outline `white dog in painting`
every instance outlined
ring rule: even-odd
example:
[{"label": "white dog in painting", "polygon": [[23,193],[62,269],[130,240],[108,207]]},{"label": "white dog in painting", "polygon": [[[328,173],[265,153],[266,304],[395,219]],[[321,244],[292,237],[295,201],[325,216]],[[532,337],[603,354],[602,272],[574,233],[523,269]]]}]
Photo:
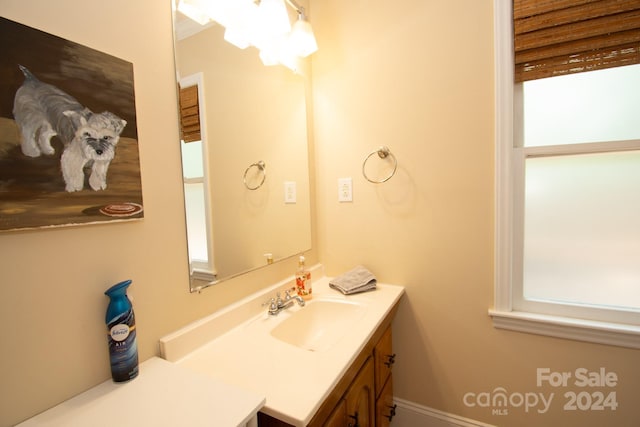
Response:
[{"label": "white dog in painting", "polygon": [[96,114],[80,104],[76,99],[54,86],[41,82],[26,68],[19,65],[26,79],[17,91],[14,100],[13,114],[21,132],[21,149],[24,154],[31,157],[37,157],[43,154],[52,155],[55,151],[51,144],[51,138],[57,134],[64,143],[64,150],[61,157],[61,168],[67,192],[81,191],[84,186],[84,166],[91,166],[89,185],[95,191],[106,189],[107,185],[106,180],[108,167],[115,154],[115,149],[122,131],[126,125],[126,121],[109,112]]}]

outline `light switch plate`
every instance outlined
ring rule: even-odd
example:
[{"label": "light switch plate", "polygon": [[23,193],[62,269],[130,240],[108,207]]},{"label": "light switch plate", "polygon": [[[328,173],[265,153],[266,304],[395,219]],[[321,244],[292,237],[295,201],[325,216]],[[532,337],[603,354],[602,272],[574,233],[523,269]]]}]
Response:
[{"label": "light switch plate", "polygon": [[296,182],[294,181],[285,181],[284,184],[284,202],[288,204],[292,204],[297,202],[297,195]]},{"label": "light switch plate", "polygon": [[338,178],[338,202],[353,202],[353,193],[352,180],[351,176],[346,178]]}]

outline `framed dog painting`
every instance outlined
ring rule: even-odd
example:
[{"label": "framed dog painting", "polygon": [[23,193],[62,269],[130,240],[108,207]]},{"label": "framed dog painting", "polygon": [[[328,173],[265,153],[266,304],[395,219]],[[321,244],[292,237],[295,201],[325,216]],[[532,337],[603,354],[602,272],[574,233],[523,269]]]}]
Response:
[{"label": "framed dog painting", "polygon": [[0,57],[0,231],[74,225],[138,219],[143,217],[143,208],[133,80],[133,65],[126,61],[4,18],[0,17],[0,39],[3,45],[3,53]]}]

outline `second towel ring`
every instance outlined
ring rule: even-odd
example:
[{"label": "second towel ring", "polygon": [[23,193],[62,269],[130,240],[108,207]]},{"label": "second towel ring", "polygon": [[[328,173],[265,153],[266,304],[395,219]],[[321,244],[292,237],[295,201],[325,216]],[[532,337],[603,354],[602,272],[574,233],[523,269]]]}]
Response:
[{"label": "second towel ring", "polygon": [[[391,152],[387,146],[382,146],[373,151],[366,156],[363,162],[362,169],[363,176],[370,182],[376,184],[383,183],[389,180],[396,172],[398,164],[396,157]],[[377,154],[379,158],[384,159],[388,157],[392,158],[393,164],[393,168],[390,174],[382,179],[378,180],[372,180],[366,173],[366,162],[375,154]]]},{"label": "second towel ring", "polygon": [[[253,191],[261,187],[264,183],[266,179],[266,166],[263,160],[257,162],[252,164],[248,167],[246,169],[243,176],[243,181],[246,188]],[[262,178],[259,184],[255,186],[250,186],[247,182],[247,175],[250,169],[254,168],[254,167],[258,169],[258,173],[262,173]]]}]

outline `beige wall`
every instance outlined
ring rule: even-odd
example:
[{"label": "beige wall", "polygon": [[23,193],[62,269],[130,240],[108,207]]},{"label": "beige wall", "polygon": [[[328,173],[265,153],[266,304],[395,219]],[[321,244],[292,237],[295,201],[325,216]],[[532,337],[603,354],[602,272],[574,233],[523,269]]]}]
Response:
[{"label": "beige wall", "polygon": [[[486,311],[493,304],[494,160],[493,2],[489,0],[425,0],[349,2],[337,0],[312,0],[310,14],[321,50],[313,57],[314,114],[317,163],[318,230],[321,258],[332,276],[360,262],[373,270],[382,281],[407,285],[407,293],[394,324],[394,349],[398,353],[394,395],[426,406],[502,426],[636,426],[640,415],[636,399],[640,390],[639,351],[495,330]],[[511,407],[507,416],[492,416],[489,408],[469,408],[462,403],[466,392],[491,392],[499,386],[513,392],[556,392],[549,413],[543,415]],[[620,382],[614,389],[538,388],[536,382],[537,367],[570,372],[582,367],[597,371],[601,366],[617,373]],[[360,172],[363,157],[381,145],[388,145],[399,161],[398,173],[384,185],[366,183]],[[616,390],[619,406],[616,412],[564,412],[564,392]],[[354,203],[337,203],[337,178],[354,177]]]},{"label": "beige wall", "polygon": [[[640,385],[637,351],[495,330],[486,313],[493,300],[493,126],[492,3],[488,0],[408,0],[404,2],[313,0],[310,10],[321,48],[313,61],[315,124],[313,130],[317,189],[314,227],[322,260],[335,275],[360,262],[371,268],[382,280],[408,286],[394,329],[398,364],[395,373],[395,395],[424,405],[503,426],[632,426],[640,416],[640,409],[635,401]],[[132,278],[142,360],[157,353],[157,338],[292,272],[294,263],[278,265],[205,290],[201,295],[189,295],[180,184],[180,170],[169,6],[155,0],[113,1],[108,8],[75,0],[0,0],[1,15],[134,62],[145,216],[141,222],[4,234],[0,236],[0,313],[2,352],[0,356],[0,426],[12,425],[110,377],[103,322],[107,301],[102,291],[120,279]],[[569,371],[581,367],[596,369],[603,366],[619,375],[617,412],[567,413],[562,410],[563,393],[556,391],[553,413],[542,416],[514,409],[504,418],[462,404],[466,392],[489,392],[498,387],[520,392],[535,391],[535,368],[542,367]],[[360,174],[361,158],[381,144],[387,144],[399,159],[399,171],[386,185],[367,184]],[[337,204],[337,177],[354,178],[354,203]],[[90,10],[90,19],[78,12]]]}]

